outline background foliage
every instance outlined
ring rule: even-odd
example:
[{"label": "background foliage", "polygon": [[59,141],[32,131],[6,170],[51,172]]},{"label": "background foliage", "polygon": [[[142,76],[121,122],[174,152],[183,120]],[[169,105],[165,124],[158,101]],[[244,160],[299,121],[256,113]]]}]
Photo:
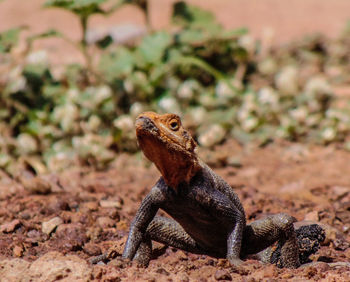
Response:
[{"label": "background foliage", "polygon": [[[110,37],[103,38],[93,46],[87,42],[87,29],[90,16],[97,13],[108,15],[126,3],[137,5],[148,19],[148,1],[66,0],[48,0],[44,7],[68,9],[79,18],[83,36],[79,42],[72,42],[85,56],[85,64],[66,65],[63,73],[56,75],[43,51],[33,51],[32,44],[34,40],[54,36],[68,40],[65,35],[53,30],[27,38],[25,51],[20,55],[16,52],[22,27],[17,27],[0,33],[0,166],[13,175],[20,164],[29,166],[38,173],[50,170],[59,170],[77,162],[87,163],[102,167],[114,159],[118,151],[137,151],[133,125],[135,117],[143,111],[174,112],[181,115],[199,143],[203,146],[211,147],[232,136],[242,143],[257,142],[262,145],[279,138],[297,141],[327,144],[331,142],[340,142],[348,147],[350,127],[349,104],[334,97],[331,85],[349,83],[349,31],[345,30],[337,40],[331,40],[315,35],[276,49],[263,46],[249,35],[245,29],[235,30],[224,30],[211,13],[181,2],[174,3],[172,20],[177,32],[153,31],[148,21],[148,33],[142,38],[129,45],[115,45]],[[96,57],[99,63],[94,65],[92,57]]]}]

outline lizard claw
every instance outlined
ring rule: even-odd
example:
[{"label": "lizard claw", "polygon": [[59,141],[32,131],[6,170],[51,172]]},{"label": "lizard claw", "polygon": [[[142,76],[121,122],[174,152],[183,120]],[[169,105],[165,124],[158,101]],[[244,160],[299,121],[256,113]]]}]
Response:
[{"label": "lizard claw", "polygon": [[98,256],[93,257],[89,259],[89,262],[92,264],[96,264],[100,262],[107,262],[113,259],[118,256],[118,253],[116,251],[112,250],[110,251],[108,251]]}]

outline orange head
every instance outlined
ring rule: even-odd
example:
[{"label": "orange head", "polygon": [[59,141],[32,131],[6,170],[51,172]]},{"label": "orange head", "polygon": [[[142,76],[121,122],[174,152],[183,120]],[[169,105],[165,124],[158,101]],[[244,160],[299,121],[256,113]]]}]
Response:
[{"label": "orange head", "polygon": [[168,185],[174,188],[181,182],[188,182],[193,175],[198,169],[199,165],[197,156],[195,152],[196,144],[191,135],[183,128],[180,117],[175,114],[162,114],[162,115],[152,112],[146,112],[141,114],[137,117],[135,125],[136,129],[136,133],[139,145],[146,157],[156,165]]}]

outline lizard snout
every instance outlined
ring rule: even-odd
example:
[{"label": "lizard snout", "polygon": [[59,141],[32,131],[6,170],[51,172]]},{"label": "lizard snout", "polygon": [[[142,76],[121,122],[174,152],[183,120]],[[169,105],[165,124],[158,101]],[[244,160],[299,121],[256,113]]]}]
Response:
[{"label": "lizard snout", "polygon": [[158,131],[158,128],[154,125],[153,121],[148,117],[142,115],[137,118],[135,123],[136,131],[137,132],[142,132],[140,131],[147,132],[151,132]]}]

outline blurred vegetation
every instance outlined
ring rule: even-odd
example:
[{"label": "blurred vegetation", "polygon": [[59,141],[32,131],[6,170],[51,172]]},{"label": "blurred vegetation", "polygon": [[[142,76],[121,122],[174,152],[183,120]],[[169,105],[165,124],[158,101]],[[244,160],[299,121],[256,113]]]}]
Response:
[{"label": "blurred vegetation", "polygon": [[[72,42],[59,32],[52,30],[27,38],[24,51],[18,52],[19,38],[23,27],[18,27],[2,32],[0,38],[0,167],[12,174],[16,172],[18,164],[29,166],[38,173],[59,170],[77,162],[91,164],[102,167],[115,158],[118,151],[137,151],[133,125],[135,117],[143,111],[174,112],[185,118],[186,126],[193,130],[195,137],[202,146],[211,147],[233,136],[241,143],[254,142],[265,144],[277,138],[322,144],[341,142],[349,147],[350,117],[350,107],[347,99],[341,103],[333,95],[331,85],[341,85],[349,83],[350,30],[345,31],[338,39],[328,40],[317,34],[277,49],[263,45],[253,39],[245,29],[235,30],[224,30],[211,13],[182,2],[174,3],[172,21],[176,28],[175,32],[153,31],[149,24],[147,1],[67,0],[47,0],[45,7],[66,9],[75,14],[80,20],[83,35],[79,42]],[[144,12],[148,27],[147,34],[133,44],[114,44],[110,36],[93,44],[88,44],[86,37],[89,18],[96,13],[107,15],[126,4],[136,5]],[[45,51],[32,49],[33,41],[56,35],[67,40],[81,51],[86,60],[85,64],[66,65],[63,72],[56,72],[50,65]],[[94,64],[93,57],[97,58],[99,64]]]}]

